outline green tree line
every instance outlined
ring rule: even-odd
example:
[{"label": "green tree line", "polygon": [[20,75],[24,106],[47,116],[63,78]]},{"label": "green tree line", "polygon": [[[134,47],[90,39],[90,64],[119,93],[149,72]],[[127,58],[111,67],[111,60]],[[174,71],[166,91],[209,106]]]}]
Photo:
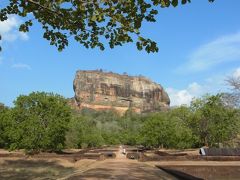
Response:
[{"label": "green tree line", "polygon": [[203,146],[217,147],[222,146],[231,147],[236,145],[233,140],[237,138],[239,134],[240,120],[240,112],[239,108],[227,106],[224,102],[224,94],[211,95],[207,95],[197,99],[193,99],[190,106],[182,106],[171,109],[165,112],[160,112],[140,114],[136,114],[130,109],[122,116],[113,110],[109,111],[97,111],[86,109],[79,111],[72,110],[68,105],[68,101],[63,97],[57,94],[41,92],[34,92],[27,95],[20,95],[14,102],[14,107],[10,108],[0,104],[0,148],[11,149],[9,150],[20,149],[24,149],[28,152],[51,151],[59,151],[65,148],[76,148],[99,147],[105,145],[115,145],[119,144],[136,145],[141,145],[152,148],[156,147],[184,149],[185,148],[197,148]]}]

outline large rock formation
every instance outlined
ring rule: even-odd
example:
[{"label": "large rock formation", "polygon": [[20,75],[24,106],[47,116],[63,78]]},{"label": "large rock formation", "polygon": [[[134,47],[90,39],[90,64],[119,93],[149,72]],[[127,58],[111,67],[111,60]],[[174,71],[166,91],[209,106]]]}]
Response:
[{"label": "large rock formation", "polygon": [[82,70],[76,72],[76,74],[73,87],[75,92],[75,97],[71,101],[73,106],[78,109],[87,108],[98,110],[103,110],[114,109],[121,113],[123,113],[130,108],[136,112],[145,112],[154,111],[165,110],[169,108],[170,101],[168,95],[164,90],[162,86],[142,76],[132,76],[116,74],[116,73],[97,71],[99,70],[89,71],[80,71]]}]

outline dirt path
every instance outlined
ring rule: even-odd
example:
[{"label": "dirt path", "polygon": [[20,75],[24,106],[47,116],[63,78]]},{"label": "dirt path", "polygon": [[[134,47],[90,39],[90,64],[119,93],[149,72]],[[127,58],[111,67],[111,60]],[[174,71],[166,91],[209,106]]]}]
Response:
[{"label": "dirt path", "polygon": [[170,179],[172,180],[176,179],[176,178],[172,176],[157,168],[153,167],[141,162],[135,161],[137,160],[130,160],[126,158],[126,156],[121,153],[121,149],[119,149],[119,150],[116,154],[116,159],[110,159],[103,161],[99,161],[93,164],[88,170],[77,173],[69,177],[68,177],[64,179],[76,180],[81,179],[85,180],[106,179],[113,179],[124,180],[128,179],[133,180],[162,180],[160,179],[166,180]]}]

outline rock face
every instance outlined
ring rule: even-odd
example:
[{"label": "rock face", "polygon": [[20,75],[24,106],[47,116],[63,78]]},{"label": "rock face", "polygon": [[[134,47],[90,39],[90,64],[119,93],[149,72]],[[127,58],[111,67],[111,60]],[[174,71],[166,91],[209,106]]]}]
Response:
[{"label": "rock face", "polygon": [[116,74],[116,73],[97,71],[99,70],[89,71],[82,71],[80,70],[76,72],[73,86],[75,94],[75,98],[71,99],[71,105],[78,109],[87,108],[98,110],[103,110],[114,109],[121,113],[123,113],[130,108],[136,112],[140,113],[145,112],[165,110],[169,108],[170,101],[168,95],[164,90],[162,86],[142,76],[132,76]]}]

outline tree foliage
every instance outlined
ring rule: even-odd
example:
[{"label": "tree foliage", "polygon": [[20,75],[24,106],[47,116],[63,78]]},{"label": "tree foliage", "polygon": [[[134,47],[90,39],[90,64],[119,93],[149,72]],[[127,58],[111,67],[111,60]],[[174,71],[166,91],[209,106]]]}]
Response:
[{"label": "tree foliage", "polygon": [[157,114],[153,114],[152,116],[148,117],[143,126],[141,130],[141,141],[145,146],[152,147],[156,147],[175,148],[187,148],[192,146],[192,134],[191,130],[184,125],[179,119],[174,116],[169,116],[169,114],[163,113],[159,113]]},{"label": "tree foliage", "polygon": [[213,146],[231,146],[235,145],[231,141],[239,135],[240,123],[240,110],[237,108],[233,108],[225,105],[224,99],[222,98],[223,94],[211,95],[207,95],[193,100],[190,107],[184,106],[171,109],[165,112],[139,114],[135,114],[133,111],[129,110],[122,116],[113,110],[107,111],[97,111],[85,109],[79,112],[70,111],[70,108],[64,98],[58,95],[47,93],[34,92],[26,96],[19,96],[14,103],[16,105],[12,108],[8,108],[0,103],[0,147],[15,149],[25,149],[28,151],[34,151],[59,150],[63,148],[77,148],[98,147],[104,145],[114,145],[118,144],[135,145],[142,145],[150,147],[181,148],[200,147],[204,145]]},{"label": "tree foliage", "polygon": [[86,116],[82,116],[82,115],[71,119],[69,126],[69,130],[66,136],[66,144],[68,147],[69,148],[81,148],[94,147],[98,147],[104,144],[104,140],[99,129],[96,127],[96,123],[88,117]]},{"label": "tree foliage", "polygon": [[221,143],[224,143],[236,137],[239,132],[239,113],[237,109],[230,108],[226,106],[222,100],[222,94],[216,94],[218,95],[207,96],[194,100],[191,105],[192,115],[191,120],[188,125],[193,129],[194,134],[198,137],[199,141],[199,145],[217,146]]},{"label": "tree foliage", "polygon": [[[179,3],[184,4],[190,3],[190,0],[120,0],[53,0],[9,0],[9,4],[0,9],[0,20],[4,21],[8,19],[9,15],[15,14],[26,19],[26,21],[20,26],[19,30],[23,32],[28,32],[30,27],[37,21],[41,24],[44,31],[43,37],[49,41],[51,45],[55,45],[59,51],[63,50],[68,45],[70,36],[72,37],[78,42],[87,48],[93,48],[98,47],[103,51],[105,47],[103,42],[108,42],[110,48],[114,48],[116,46],[121,46],[126,43],[135,42],[138,50],[144,49],[148,52],[158,52],[157,44],[152,40],[141,35],[141,27],[144,22],[155,22],[158,13],[160,8],[175,7],[179,5]],[[209,2],[213,2],[213,0],[209,0]]]},{"label": "tree foliage", "polygon": [[9,138],[8,140],[7,132],[8,122],[10,121],[11,115],[11,110],[8,108],[3,105],[5,104],[0,103],[0,148],[7,147],[9,143]]},{"label": "tree foliage", "polygon": [[11,120],[7,129],[7,133],[9,138],[11,141],[10,149],[20,149],[22,148],[28,151],[53,150],[61,150],[64,146],[65,137],[65,133],[67,129],[67,125],[71,118],[71,113],[70,109],[67,104],[66,100],[62,97],[51,93],[38,92],[34,92],[26,96],[24,95],[19,96],[14,103],[15,106],[12,110],[12,116]]},{"label": "tree foliage", "polygon": [[133,145],[137,144],[137,140],[138,136],[139,128],[141,125],[141,118],[136,118],[140,116],[134,114],[128,115],[127,113],[122,117],[116,112],[112,110],[108,111],[103,111],[99,112],[91,110],[91,111],[84,109],[80,114],[76,115],[77,117],[72,119],[70,123],[69,130],[66,137],[66,144],[70,147],[97,147],[103,145],[109,145],[124,144]]}]

